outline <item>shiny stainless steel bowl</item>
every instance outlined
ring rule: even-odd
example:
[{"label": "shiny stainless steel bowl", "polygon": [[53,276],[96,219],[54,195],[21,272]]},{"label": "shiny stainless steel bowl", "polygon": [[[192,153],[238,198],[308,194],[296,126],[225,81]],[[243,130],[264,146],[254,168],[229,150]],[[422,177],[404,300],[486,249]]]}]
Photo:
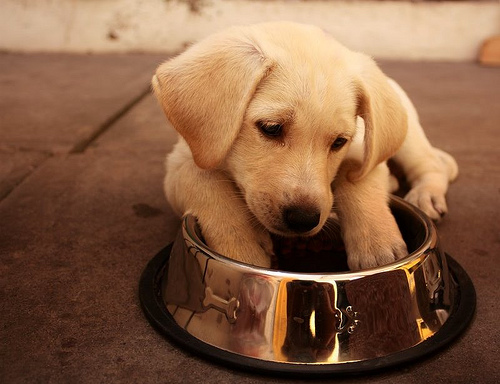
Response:
[{"label": "shiny stainless steel bowl", "polygon": [[398,198],[391,198],[391,207],[410,252],[406,258],[385,266],[354,272],[340,272],[302,273],[260,268],[231,260],[208,248],[204,242],[195,218],[187,215],[176,240],[150,262],[143,275],[140,288],[141,301],[148,318],[158,329],[183,346],[206,357],[240,367],[272,372],[315,375],[369,371],[419,358],[446,344],[465,329],[472,317],[475,307],[475,291],[470,279],[460,266],[440,249],[435,226],[422,212]]}]

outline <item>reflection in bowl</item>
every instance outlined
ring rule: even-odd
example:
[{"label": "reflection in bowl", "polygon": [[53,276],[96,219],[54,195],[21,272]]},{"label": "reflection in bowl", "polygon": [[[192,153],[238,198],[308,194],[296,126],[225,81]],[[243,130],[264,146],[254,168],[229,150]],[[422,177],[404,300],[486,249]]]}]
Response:
[{"label": "reflection in bowl", "polygon": [[[248,366],[267,371],[313,373],[360,372],[410,360],[427,353],[446,343],[463,330],[474,312],[475,299],[473,286],[464,271],[439,248],[437,233],[433,223],[422,213],[399,198],[392,198],[391,207],[410,252],[407,257],[386,266],[354,272],[346,271],[345,253],[339,241],[317,252],[302,249],[294,252],[289,249],[278,257],[279,270],[266,269],[240,263],[218,254],[205,245],[195,218],[187,215],[176,240],[168,251],[161,268],[155,267],[156,301],[152,304],[142,302],[150,320],[174,340],[206,356],[241,366]],[[141,292],[147,289],[146,272],[143,276]],[[332,233],[325,238],[334,239],[339,237]],[[283,250],[283,244],[277,244],[277,251]]]}]

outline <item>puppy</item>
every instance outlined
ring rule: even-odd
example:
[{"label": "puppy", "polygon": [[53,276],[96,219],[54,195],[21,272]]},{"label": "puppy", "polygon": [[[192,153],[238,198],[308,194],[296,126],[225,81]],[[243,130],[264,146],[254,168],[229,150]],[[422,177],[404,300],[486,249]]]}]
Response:
[{"label": "puppy", "polygon": [[181,137],[167,160],[165,191],[169,202],[180,215],[191,213],[197,217],[207,244],[216,251],[246,263],[268,267],[273,250],[270,233],[286,236],[311,236],[320,231],[333,209],[338,215],[350,269],[355,270],[382,265],[399,259],[408,253],[397,224],[388,207],[389,173],[386,160],[392,157],[403,170],[412,188],[406,198],[434,219],[439,219],[447,210],[445,196],[449,183],[457,176],[457,165],[451,156],[431,146],[421,128],[415,109],[402,89],[383,74],[372,59],[363,54],[348,50],[319,28],[287,22],[279,22],[232,28],[208,37],[158,68],[152,80],[153,89],[168,118]]}]

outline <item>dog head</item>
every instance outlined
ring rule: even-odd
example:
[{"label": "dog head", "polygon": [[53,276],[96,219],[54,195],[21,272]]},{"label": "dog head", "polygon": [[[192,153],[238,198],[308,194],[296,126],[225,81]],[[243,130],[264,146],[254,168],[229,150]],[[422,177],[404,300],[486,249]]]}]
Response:
[{"label": "dog head", "polygon": [[[397,96],[376,64],[369,57],[348,50],[318,28],[290,23],[268,23],[228,29],[199,42],[177,57],[161,65],[153,78],[153,88],[169,120],[189,145],[195,162],[200,168],[225,170],[235,182],[253,215],[271,232],[286,235],[296,234],[311,235],[319,231],[328,217],[333,203],[332,183],[341,168],[348,175],[345,182],[355,182],[362,178],[378,164],[394,154],[406,135],[406,115]],[[364,145],[359,158],[346,161],[350,146],[359,130],[358,116],[364,119]]]}]

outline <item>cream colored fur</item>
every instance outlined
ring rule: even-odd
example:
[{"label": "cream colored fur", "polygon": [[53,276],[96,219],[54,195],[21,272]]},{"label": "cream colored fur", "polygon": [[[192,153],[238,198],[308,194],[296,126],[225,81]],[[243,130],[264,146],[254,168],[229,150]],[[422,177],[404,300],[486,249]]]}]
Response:
[{"label": "cream colored fur", "polygon": [[[383,74],[371,58],[347,49],[316,27],[284,22],[232,28],[209,37],[159,67],[152,81],[154,90],[168,118],[181,137],[167,160],[165,191],[169,202],[180,215],[191,213],[197,217],[208,245],[220,253],[247,263],[269,267],[272,250],[270,232],[286,236],[315,234],[321,229],[333,208],[338,215],[351,269],[355,270],[384,264],[406,256],[407,249],[387,204],[390,185],[389,172],[385,161],[391,157],[403,168],[412,187],[407,198],[436,220],[446,211],[445,195],[449,182],[457,176],[457,166],[451,156],[431,146],[424,134],[413,106],[402,89]],[[280,135],[271,136],[263,131],[263,126],[281,126]],[[291,211],[308,218],[309,227],[301,228]],[[348,140],[344,146],[331,148],[339,137]]]}]

